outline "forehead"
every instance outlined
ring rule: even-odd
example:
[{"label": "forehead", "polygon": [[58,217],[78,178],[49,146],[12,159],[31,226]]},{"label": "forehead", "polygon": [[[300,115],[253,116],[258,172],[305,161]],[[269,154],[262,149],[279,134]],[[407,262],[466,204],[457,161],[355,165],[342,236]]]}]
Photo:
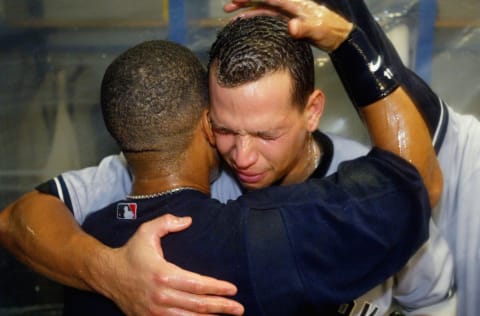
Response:
[{"label": "forehead", "polygon": [[291,122],[299,117],[299,111],[292,101],[292,79],[287,71],[279,71],[265,76],[258,80],[253,82],[246,83],[236,87],[223,87],[217,83],[215,77],[211,74],[210,81],[210,107],[211,117],[214,124],[237,130],[266,130],[274,128],[280,128],[286,124],[291,124]]}]

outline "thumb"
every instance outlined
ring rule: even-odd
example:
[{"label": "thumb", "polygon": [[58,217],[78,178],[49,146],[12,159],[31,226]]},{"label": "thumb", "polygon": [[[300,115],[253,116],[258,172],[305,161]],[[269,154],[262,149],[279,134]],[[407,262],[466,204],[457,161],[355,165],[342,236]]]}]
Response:
[{"label": "thumb", "polygon": [[165,215],[144,224],[149,227],[144,227],[148,230],[155,231],[158,237],[162,237],[166,235],[171,232],[178,232],[183,230],[189,227],[192,223],[192,218],[187,216],[188,217],[180,217],[169,214],[165,214]]},{"label": "thumb", "polygon": [[299,18],[292,18],[288,23],[288,30],[290,35],[294,38],[301,38],[305,37],[305,31],[302,22]]}]

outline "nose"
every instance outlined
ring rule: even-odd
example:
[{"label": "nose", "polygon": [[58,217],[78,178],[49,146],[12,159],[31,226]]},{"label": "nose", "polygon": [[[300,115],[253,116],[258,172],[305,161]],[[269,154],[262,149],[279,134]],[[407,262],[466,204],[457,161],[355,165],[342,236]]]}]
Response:
[{"label": "nose", "polygon": [[258,154],[255,148],[254,143],[254,139],[249,135],[235,135],[235,145],[232,153],[232,157],[234,164],[236,168],[245,170],[254,165],[258,158]]}]

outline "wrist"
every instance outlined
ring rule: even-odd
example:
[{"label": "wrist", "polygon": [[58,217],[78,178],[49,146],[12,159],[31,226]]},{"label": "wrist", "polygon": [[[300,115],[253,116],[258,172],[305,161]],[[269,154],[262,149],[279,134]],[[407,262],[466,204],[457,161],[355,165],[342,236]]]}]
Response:
[{"label": "wrist", "polygon": [[352,33],[355,28],[354,24],[350,22],[346,23],[338,23],[338,27],[334,30],[330,30],[335,36],[334,35],[334,40],[332,41],[332,45],[328,51],[330,54],[334,52],[346,41],[350,38],[350,34]]},{"label": "wrist", "polygon": [[331,60],[350,98],[356,107],[364,107],[377,101],[385,97],[395,90],[399,85],[392,71],[384,62],[383,56],[377,52],[363,31],[357,27],[353,27],[352,31],[336,50],[330,53]]},{"label": "wrist", "polygon": [[[311,12],[308,14],[308,18],[303,22],[304,26],[300,29],[302,29],[303,36],[309,38],[316,47],[328,53],[330,53],[338,48],[348,37],[354,25],[351,21],[346,20],[343,16],[331,10],[324,4],[314,3],[316,4],[312,4]],[[302,24],[299,21],[298,24]]]},{"label": "wrist", "polygon": [[115,276],[114,261],[115,263],[115,249],[106,246],[95,239],[92,236],[91,239],[84,249],[82,258],[78,272],[82,281],[84,282],[87,289],[91,291],[97,292],[109,298],[113,298],[107,286],[108,285],[113,283],[109,280],[114,280]]}]

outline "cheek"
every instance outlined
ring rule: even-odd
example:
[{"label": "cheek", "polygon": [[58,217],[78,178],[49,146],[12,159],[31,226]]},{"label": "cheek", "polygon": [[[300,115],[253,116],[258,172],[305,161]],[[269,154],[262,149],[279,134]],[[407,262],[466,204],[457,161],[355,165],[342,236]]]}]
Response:
[{"label": "cheek", "polygon": [[263,141],[257,146],[258,150],[260,156],[264,157],[265,160],[269,161],[271,165],[282,166],[280,165],[288,164],[289,158],[292,154],[292,151],[296,152],[296,148],[291,146],[295,146],[295,142],[290,140],[282,139],[283,140],[271,141],[269,142]]},{"label": "cheek", "polygon": [[299,155],[301,155],[303,151],[306,140],[306,133],[298,132],[299,133],[294,133],[289,137],[275,143],[275,145],[271,146],[269,150],[265,152],[268,156],[270,161],[276,161],[278,165],[290,165],[294,161],[298,160]]},{"label": "cheek", "polygon": [[219,153],[223,156],[227,155],[231,150],[234,146],[234,137],[230,135],[224,135],[214,134],[216,145],[216,147]]}]

